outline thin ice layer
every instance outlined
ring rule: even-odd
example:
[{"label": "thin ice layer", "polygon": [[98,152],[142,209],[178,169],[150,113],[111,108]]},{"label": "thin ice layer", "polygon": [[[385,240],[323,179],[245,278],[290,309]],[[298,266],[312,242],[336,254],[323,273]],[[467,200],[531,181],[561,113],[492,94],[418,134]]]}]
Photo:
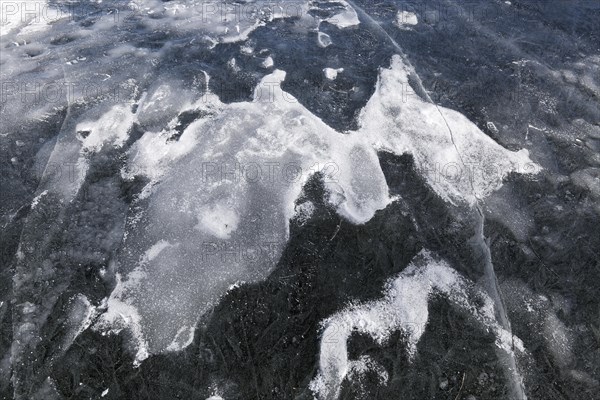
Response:
[{"label": "thin ice layer", "polygon": [[522,351],[521,341],[499,326],[495,319],[493,302],[485,293],[475,291],[476,295],[483,300],[483,305],[477,306],[473,299],[473,284],[462,277],[443,260],[438,260],[427,251],[422,251],[400,275],[387,283],[382,300],[351,306],[331,316],[322,323],[324,329],[320,347],[318,375],[311,381],[310,387],[317,399],[334,399],[338,397],[340,386],[347,375],[354,370],[356,362],[349,359],[347,343],[352,333],[361,333],[369,335],[380,344],[384,344],[393,332],[401,330],[406,334],[406,348],[409,358],[413,359],[417,352],[417,345],[426,328],[428,320],[428,302],[435,293],[441,295],[460,310],[470,313],[481,325],[483,329],[491,332],[497,337],[496,344],[499,349],[507,353],[512,352],[513,343]]}]

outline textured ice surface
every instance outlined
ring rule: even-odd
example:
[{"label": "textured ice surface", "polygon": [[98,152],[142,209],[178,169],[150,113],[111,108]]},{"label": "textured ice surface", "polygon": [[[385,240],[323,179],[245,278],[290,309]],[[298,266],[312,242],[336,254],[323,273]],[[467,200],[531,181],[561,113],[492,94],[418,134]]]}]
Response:
[{"label": "textured ice surface", "polygon": [[[530,163],[526,152],[510,152],[493,142],[461,114],[426,103],[410,92],[404,65],[396,55],[390,69],[383,69],[375,93],[361,113],[360,131],[343,134],[330,128],[279,87],[286,73],[278,70],[263,78],[256,89],[253,102],[224,105],[212,93],[181,111],[194,110],[205,116],[191,123],[177,141],[170,140],[173,131],[147,132],[133,145],[123,172],[125,178],[140,174],[151,180],[142,192],[139,210],[130,217],[119,265],[120,280],[108,303],[108,311],[103,318],[103,326],[131,324],[141,349],[140,357],[170,348],[179,348],[190,342],[196,320],[236,281],[252,282],[265,278],[275,264],[288,238],[288,221],[294,214],[294,202],[308,178],[317,171],[321,173],[331,202],[342,216],[354,223],[364,223],[392,200],[375,150],[386,149],[398,154],[411,153],[433,189],[445,200],[470,203],[500,186],[505,175],[517,169],[519,163]],[[503,171],[490,177],[446,179],[434,167],[471,162],[476,167],[499,166]],[[453,132],[454,144],[440,113],[444,115]]]},{"label": "textured ice surface", "polygon": [[207,39],[215,43],[222,42],[232,42],[246,39],[253,30],[269,21],[280,18],[301,17],[307,13],[307,2],[302,0],[280,1],[261,0],[249,2],[225,1],[195,1],[174,0],[166,3],[160,0],[132,1],[132,8],[136,14],[145,14],[152,17],[144,20],[154,29],[163,29],[167,26],[181,32],[191,32],[204,31]]},{"label": "textured ice surface", "polygon": [[505,149],[485,134],[473,123],[460,113],[425,101],[415,93],[408,77],[409,69],[399,56],[393,56],[391,69],[382,69],[375,93],[360,114],[361,131],[370,136],[372,142],[377,148],[389,150],[397,154],[406,153],[412,154],[418,169],[426,178],[430,186],[444,199],[453,203],[465,201],[473,205],[477,198],[483,198],[502,185],[502,181],[510,172],[529,173],[537,173],[541,167],[531,162],[525,149],[515,152]]},{"label": "textured ice surface", "polygon": [[62,12],[54,8],[45,1],[41,0],[22,0],[18,2],[3,1],[0,7],[0,36],[11,34],[28,33],[45,30],[50,27],[49,21],[67,18],[68,14]]},{"label": "textured ice surface", "polygon": [[[252,4],[260,9],[244,18],[235,17],[237,3],[215,3],[215,9],[183,1],[163,2],[156,0],[134,4],[136,12],[121,19],[100,12],[94,24],[72,32],[61,19],[51,27],[63,46],[32,59],[14,51],[2,60],[2,77],[18,84],[28,81],[30,72],[64,83],[98,84],[109,93],[118,92],[110,101],[98,101],[77,90],[56,103],[42,102],[33,104],[11,101],[2,110],[8,125],[19,124],[18,118],[25,110],[30,118],[43,118],[55,106],[65,107],[68,116],[49,158],[49,165],[61,165],[68,159],[71,179],[65,180],[60,170],[46,170],[38,192],[39,207],[48,207],[50,201],[64,208],[77,194],[86,178],[89,156],[107,147],[122,148],[137,124],[145,130],[128,152],[122,175],[128,180],[140,175],[149,180],[130,213],[117,264],[117,285],[105,305],[106,311],[97,327],[115,330],[130,328],[138,346],[137,363],[151,353],[181,348],[190,343],[196,321],[236,281],[252,282],[265,278],[276,263],[288,237],[288,221],[294,214],[294,202],[308,178],[319,171],[328,192],[328,199],[342,216],[353,223],[364,223],[391,201],[376,151],[385,149],[397,154],[410,153],[429,184],[445,201],[470,203],[498,188],[509,171],[535,172],[538,168],[529,163],[526,151],[514,153],[496,144],[461,114],[428,103],[415,94],[408,80],[408,69],[398,56],[393,57],[391,67],[381,70],[375,92],[360,114],[360,130],[346,133],[336,132],[279,87],[286,74],[278,69],[260,81],[252,102],[223,104],[217,96],[187,87],[165,72],[154,82],[145,82],[163,53],[129,44],[135,33],[126,31],[132,21],[137,21],[149,32],[168,28],[184,36],[197,31],[203,32],[187,39],[214,43],[245,39],[250,31],[268,20],[293,16],[292,11],[298,11],[305,26],[314,26],[304,2],[286,2],[278,7],[260,2]],[[343,29],[358,23],[355,10],[344,1],[312,6],[329,11],[327,21]],[[190,112],[200,116],[179,133],[177,114]],[[3,43],[17,39],[35,39],[36,32],[23,33],[11,30],[2,37]],[[23,343],[28,341],[33,312],[16,331]],[[102,55],[91,67],[90,54],[75,56],[93,45]],[[116,43],[110,34],[118,27],[126,39]],[[194,81],[208,83],[208,74],[200,75]],[[30,255],[19,260],[24,272]],[[130,66],[136,64],[136,73],[131,75]],[[232,57],[231,68],[238,68]]]},{"label": "textured ice surface", "polygon": [[[80,266],[80,253],[96,251],[94,244],[113,240],[114,246],[101,247],[107,259],[118,253],[118,262],[108,268],[107,280],[117,271],[115,291],[100,308],[109,310],[98,327],[113,329],[130,328],[138,343],[137,363],[153,350],[177,351],[193,339],[196,317],[219,298],[219,292],[196,295],[215,285],[228,288],[266,276],[286,240],[288,215],[302,223],[314,209],[308,201],[292,208],[298,189],[309,175],[322,170],[331,201],[350,222],[362,222],[390,201],[374,152],[379,149],[411,154],[432,188],[447,201],[470,203],[498,188],[509,171],[533,172],[525,153],[509,152],[492,141],[466,119],[449,110],[429,104],[414,94],[402,59],[395,59],[392,68],[383,70],[375,94],[361,116],[361,130],[344,135],[324,127],[304,109],[275,105],[277,112],[299,112],[301,119],[281,115],[282,128],[254,114],[278,120],[255,104],[225,105],[212,98],[199,103],[199,82],[204,84],[201,68],[217,74],[220,55],[236,48],[218,43],[245,39],[250,31],[277,17],[294,16],[298,11],[284,7],[296,3],[165,1],[82,2],[90,12],[71,20],[69,15],[40,23],[20,13],[2,14],[0,75],[8,101],[1,105],[3,149],[10,148],[6,172],[15,173],[29,160],[24,141],[38,140],[36,123],[54,119],[64,123],[45,135],[49,140],[38,154],[36,175],[44,175],[37,192],[23,197],[25,208],[31,202],[31,216],[21,242],[14,279],[13,338],[15,381],[21,388],[37,386],[29,373],[45,375],[46,360],[56,359],[52,349],[42,358],[37,350],[46,351],[45,341],[36,350],[35,341],[47,333],[45,324],[62,317],[60,305],[64,304],[65,334],[55,341],[65,348],[89,323],[99,301],[98,293],[71,277],[83,267],[106,271],[107,265]],[[597,60],[578,55],[555,58],[573,60],[558,66],[524,44],[538,41],[509,23],[511,35],[482,35],[491,41],[478,48],[465,38],[457,59],[471,52],[465,65],[438,56],[447,47],[428,26],[408,15],[402,15],[403,31],[391,27],[396,14],[393,8],[388,17],[376,13],[378,24],[410,39],[400,43],[418,48],[411,57],[420,68],[429,69],[432,60],[445,60],[429,70],[435,78],[457,84],[444,68],[469,76],[482,58],[501,76],[508,70],[492,66],[518,59],[518,73],[529,74],[532,65],[549,65],[560,89],[564,80],[597,95]],[[351,96],[364,89],[351,80],[366,76],[342,59],[354,49],[345,47],[360,35],[361,42],[373,26],[357,26],[356,13],[344,2],[320,2],[319,11],[329,9],[315,37],[328,58],[311,72],[321,84],[323,66],[346,66],[346,72],[324,87],[348,89]],[[124,177],[143,176],[151,181],[129,212],[125,247],[117,251],[122,231],[116,228],[107,240],[102,227],[93,225],[83,189],[92,188],[91,202],[104,206],[114,200],[122,205],[116,218],[123,217],[126,205],[118,189],[99,197],[98,188],[121,184],[115,174],[107,184],[96,180],[111,168],[98,167],[98,160],[115,155],[114,167],[125,161]],[[548,310],[531,302],[532,314],[543,314],[535,327],[553,363],[580,381],[588,380],[573,362],[578,359],[580,326],[571,326],[568,311]],[[239,54],[229,54],[231,70],[258,80],[274,57],[279,67],[286,64],[286,29],[305,34],[301,29],[316,21],[304,20],[275,23],[255,33],[258,38],[273,30],[277,48],[264,49],[249,40]],[[598,170],[563,158],[557,150],[555,164],[568,167],[568,180],[598,200]],[[77,84],[74,94],[36,103],[23,102],[22,84],[40,83]],[[553,99],[545,96],[539,107],[558,119],[544,125],[532,118],[527,141],[540,137],[554,147],[552,136],[563,118]],[[295,180],[282,179],[284,188],[254,180],[258,164],[264,177],[279,162],[290,159],[305,172]],[[497,141],[517,147],[524,141],[508,142],[506,137],[515,124],[507,122],[518,107],[503,106],[509,118],[472,111],[479,121],[495,121],[487,127]],[[77,249],[78,257],[55,257],[81,232],[96,239]],[[359,380],[366,370],[379,370],[371,359],[349,360],[347,373]],[[299,121],[313,123],[314,136],[294,128],[289,131],[308,143],[300,144],[278,132]],[[513,232],[525,245],[529,232],[523,221],[530,213],[515,215]],[[577,144],[563,148],[566,153],[578,146],[597,149],[597,142],[578,133]],[[186,131],[177,116],[184,111],[196,121]],[[271,153],[269,137],[286,149],[285,155]],[[518,52],[495,51],[499,37]],[[266,244],[249,233],[275,236],[279,242]],[[161,333],[154,322],[163,316],[171,331]],[[475,104],[488,112],[492,106],[479,96]],[[97,94],[81,93],[82,85],[106,92]],[[36,359],[31,367],[19,357],[24,353]],[[203,154],[208,147],[221,148],[221,154]],[[122,150],[144,135],[127,155]],[[71,219],[81,221],[81,229],[72,229]],[[555,262],[557,257],[541,253],[546,262]],[[62,245],[59,229],[69,228]],[[255,221],[265,218],[261,212],[269,213],[264,227]],[[183,83],[178,79],[187,74],[198,74]],[[269,94],[269,82],[261,82],[262,91]],[[194,158],[204,159],[204,164],[189,165]],[[105,101],[116,88],[120,95]],[[223,140],[215,138],[213,131],[223,133]],[[581,35],[581,24],[570,24]],[[26,2],[2,2],[20,7]],[[258,260],[267,258],[264,266],[256,267]],[[86,296],[64,291],[65,286]],[[439,43],[423,49],[423,42]],[[508,207],[521,204],[515,197]],[[466,104],[453,98],[448,104]],[[119,5],[118,16],[109,8]],[[453,96],[444,86],[443,96]],[[3,313],[9,302],[0,302]],[[577,43],[573,49],[588,51]],[[515,31],[525,38],[510,37]],[[290,77],[299,72],[291,66]],[[514,137],[525,133],[516,128]]]},{"label": "textured ice surface", "polygon": [[281,70],[264,78],[257,88],[254,102],[224,105],[212,94],[193,106],[208,115],[190,124],[177,141],[169,140],[171,132],[146,132],[132,148],[124,174],[142,174],[151,180],[142,193],[140,202],[147,202],[147,208],[134,214],[129,221],[119,270],[123,277],[109,301],[103,324],[142,324],[133,330],[143,334],[138,339],[139,346],[149,346],[150,353],[165,350],[184,327],[193,326],[197,318],[233,283],[239,280],[250,282],[264,278],[271,270],[287,240],[289,219],[294,215],[294,203],[308,177],[317,172],[322,173],[341,214],[356,223],[364,223],[389,202],[387,188],[375,151],[356,134],[346,136],[333,130],[278,87],[286,75]]},{"label": "textured ice surface", "polygon": [[358,25],[360,22],[357,14],[353,7],[344,0],[322,1],[324,0],[314,0],[309,2],[309,10],[314,12],[317,11],[319,16],[319,21],[325,21],[342,29]]},{"label": "textured ice surface", "polygon": [[344,8],[333,16],[326,19],[326,21],[335,25],[340,28],[346,28],[352,26],[358,25],[360,22],[358,16],[356,12],[348,3],[343,0],[337,0],[332,3],[338,3]]},{"label": "textured ice surface", "polygon": [[505,294],[507,304],[513,313],[526,320],[531,329],[530,335],[544,343],[550,356],[554,359],[555,364],[565,369],[573,363],[573,332],[557,316],[558,311],[569,313],[569,304],[557,294],[551,299],[533,293],[527,286],[520,282],[510,280],[502,284],[502,289]]},{"label": "textured ice surface", "polygon": [[[365,367],[370,364],[349,360],[347,342],[353,333],[367,334],[380,344],[384,344],[394,331],[402,330],[406,336],[406,348],[409,359],[413,359],[417,352],[417,345],[428,324],[428,303],[433,295],[441,295],[459,309],[473,316],[481,325],[482,329],[492,332],[497,338],[496,345],[506,353],[512,353],[514,345],[520,352],[524,351],[521,341],[499,326],[495,318],[493,301],[485,294],[474,289],[474,284],[463,278],[444,261],[437,260],[427,251],[422,251],[400,275],[388,282],[381,300],[350,306],[346,309],[338,312],[322,322],[323,328],[319,358],[319,372],[310,385],[317,399],[325,399],[329,400],[337,398],[341,384],[348,374],[354,374],[358,365]],[[479,307],[474,300],[473,291],[483,300]],[[383,372],[377,371],[381,377]]]}]

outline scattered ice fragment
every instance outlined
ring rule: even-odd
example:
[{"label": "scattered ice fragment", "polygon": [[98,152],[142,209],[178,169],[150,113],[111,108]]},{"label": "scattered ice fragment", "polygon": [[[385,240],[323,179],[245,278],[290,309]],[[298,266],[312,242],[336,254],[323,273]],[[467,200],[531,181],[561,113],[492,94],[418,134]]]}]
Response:
[{"label": "scattered ice fragment", "polygon": [[338,73],[340,73],[344,71],[344,69],[342,68],[335,69],[331,68],[324,68],[323,71],[326,78],[330,80],[335,80],[337,77]]},{"label": "scattered ice fragment", "polygon": [[487,122],[486,127],[494,134],[498,134],[499,132],[498,128],[497,128],[493,122]]},{"label": "scattered ice fragment", "polygon": [[166,351],[179,351],[187,347],[193,342],[195,330],[195,326],[191,326],[187,327],[181,327],[178,331],[172,343],[168,347],[167,345]]},{"label": "scattered ice fragment", "polygon": [[327,34],[319,31],[317,35],[317,42],[319,46],[323,48],[327,47],[332,44],[332,42],[331,37]]},{"label": "scattered ice fragment", "polygon": [[265,68],[271,68],[274,64],[274,62],[271,56],[268,56],[261,64],[262,67]]},{"label": "scattered ice fragment", "polygon": [[360,24],[357,13],[352,6],[343,0],[335,0],[331,3],[338,4],[343,7],[342,10],[333,16],[324,20],[340,28],[345,28],[358,25]]},{"label": "scattered ice fragment", "polygon": [[242,286],[245,282],[241,281],[237,281],[229,286],[227,290],[228,292],[233,290]]},{"label": "scattered ice fragment", "polygon": [[249,55],[253,54],[254,50],[254,47],[251,45],[249,44],[245,44],[240,47],[240,51],[242,54]]},{"label": "scattered ice fragment", "polygon": [[235,58],[231,58],[228,62],[227,65],[231,70],[235,72],[239,72],[241,70],[239,66],[238,67],[237,62]]},{"label": "scattered ice fragment", "polygon": [[174,245],[165,240],[160,240],[147,250],[145,254],[145,260],[150,261],[154,260],[164,249],[168,248],[173,246]]},{"label": "scattered ice fragment", "polygon": [[395,25],[402,29],[410,29],[410,27],[418,24],[418,19],[415,13],[403,10],[398,12],[396,16]]},{"label": "scattered ice fragment", "polygon": [[439,387],[442,390],[446,390],[448,387],[449,383],[448,379],[444,378],[440,380]]}]

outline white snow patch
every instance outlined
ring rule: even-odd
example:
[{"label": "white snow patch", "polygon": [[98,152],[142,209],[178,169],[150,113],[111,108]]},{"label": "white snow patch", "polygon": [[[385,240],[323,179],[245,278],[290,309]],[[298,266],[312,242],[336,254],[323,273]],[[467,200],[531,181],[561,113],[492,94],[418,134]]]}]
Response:
[{"label": "white snow patch", "polygon": [[48,190],[45,190],[39,194],[32,200],[31,207],[32,209],[36,207],[39,203],[42,197],[48,194]]},{"label": "white snow patch", "polygon": [[78,294],[75,299],[75,306],[72,308],[70,318],[72,325],[78,325],[74,333],[73,338],[74,339],[91,325],[93,318],[97,315],[97,311],[95,307],[91,304],[88,298],[82,294]]},{"label": "white snow patch", "polygon": [[76,129],[78,133],[78,138],[82,141],[83,149],[89,151],[98,151],[106,143],[111,143],[115,146],[120,147],[124,144],[128,137],[129,130],[136,119],[128,104],[118,104],[95,121],[84,121],[77,124]]},{"label": "white snow patch", "polygon": [[317,400],[338,398],[340,387],[343,381],[352,370],[366,364],[348,360],[347,341],[353,333],[369,334],[378,344],[385,344],[394,331],[401,330],[406,334],[407,340],[406,346],[409,360],[413,360],[417,350],[417,345],[426,327],[428,320],[428,302],[432,295],[441,294],[461,310],[471,313],[484,329],[493,332],[497,338],[496,345],[507,353],[512,353],[513,342],[519,351],[523,351],[523,346],[520,340],[502,328],[495,320],[493,302],[484,292],[478,292],[479,297],[484,299],[484,305],[478,308],[471,300],[470,292],[474,290],[473,284],[462,277],[445,262],[436,259],[427,251],[422,251],[400,275],[386,284],[382,300],[356,305],[352,305],[321,322],[324,328],[321,342],[319,360],[319,372],[309,385]]},{"label": "white snow patch", "polygon": [[368,372],[372,371],[376,372],[380,385],[386,385],[389,379],[389,375],[387,371],[380,365],[368,355],[362,355],[358,360],[350,361],[348,371],[348,377],[353,380],[359,380]]},{"label": "white snow patch", "polygon": [[129,329],[134,338],[137,349],[134,360],[134,366],[138,366],[149,356],[147,340],[144,337],[140,314],[135,306],[122,300],[133,290],[140,285],[144,274],[138,268],[128,275],[127,285],[125,285],[119,273],[116,274],[116,284],[115,288],[108,299],[106,299],[103,305],[106,311],[100,317],[98,321],[94,326],[94,329],[113,334],[117,334],[125,328]]},{"label": "white snow patch", "polygon": [[202,208],[199,217],[199,223],[195,226],[198,229],[221,239],[229,239],[231,235],[237,228],[240,221],[239,215],[232,209],[223,204],[217,204]]}]

